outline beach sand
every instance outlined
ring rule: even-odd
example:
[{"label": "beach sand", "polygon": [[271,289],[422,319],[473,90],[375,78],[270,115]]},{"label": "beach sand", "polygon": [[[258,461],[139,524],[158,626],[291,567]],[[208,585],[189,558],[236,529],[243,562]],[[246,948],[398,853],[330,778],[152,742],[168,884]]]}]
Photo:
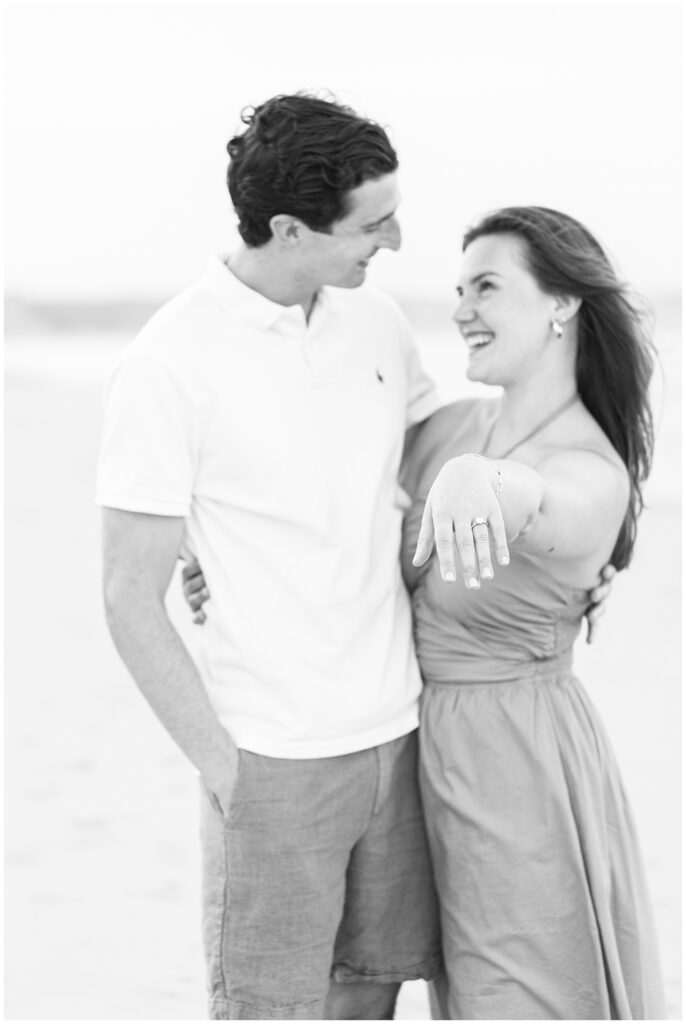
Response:
[{"label": "beach sand", "polygon": [[[100,591],[99,514],[92,500],[103,383],[116,354],[128,338],[103,334],[9,338],[6,347],[6,570],[6,1013],[10,1019],[205,1019],[204,970],[200,940],[197,778],[145,705],[115,653],[104,624]],[[671,1018],[680,1018],[680,591],[679,366],[675,324],[661,336],[668,388],[655,471],[633,568],[619,578],[597,644],[579,647],[578,669],[612,736],[638,821],[658,923]],[[426,365],[446,382],[458,373],[453,336],[428,332],[424,344]],[[428,1018],[425,985],[420,982],[404,986],[397,1016],[407,1019]],[[168,601],[190,645],[195,634],[174,584]]]}]

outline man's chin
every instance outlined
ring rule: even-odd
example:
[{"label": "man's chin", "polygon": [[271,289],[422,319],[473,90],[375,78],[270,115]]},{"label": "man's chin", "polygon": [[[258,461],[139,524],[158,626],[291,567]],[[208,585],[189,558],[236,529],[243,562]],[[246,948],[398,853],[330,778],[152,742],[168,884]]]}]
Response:
[{"label": "man's chin", "polygon": [[368,267],[367,264],[357,264],[355,268],[349,273],[341,281],[336,283],[336,287],[352,289],[358,287],[365,282]]}]

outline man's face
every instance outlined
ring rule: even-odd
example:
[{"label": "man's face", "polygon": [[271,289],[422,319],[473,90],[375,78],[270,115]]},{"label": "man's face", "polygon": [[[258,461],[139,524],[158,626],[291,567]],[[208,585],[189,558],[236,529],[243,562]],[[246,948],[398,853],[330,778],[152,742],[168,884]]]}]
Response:
[{"label": "man's face", "polygon": [[397,250],[401,243],[401,233],[395,214],[400,201],[396,172],[368,181],[349,193],[349,212],[344,218],[334,223],[330,235],[305,229],[300,255],[302,279],[316,288],[326,285],[344,288],[356,288],[364,282],[369,261],[380,248]]}]

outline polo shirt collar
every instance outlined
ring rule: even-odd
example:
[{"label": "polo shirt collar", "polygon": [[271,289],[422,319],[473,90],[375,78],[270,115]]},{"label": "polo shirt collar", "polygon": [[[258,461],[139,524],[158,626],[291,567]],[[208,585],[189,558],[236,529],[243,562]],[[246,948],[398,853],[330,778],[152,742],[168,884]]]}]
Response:
[{"label": "polo shirt collar", "polygon": [[[244,322],[261,330],[267,330],[276,326],[281,319],[286,330],[298,327],[304,331],[307,327],[304,312],[299,304],[287,306],[274,302],[242,282],[227,267],[222,256],[216,255],[211,258],[202,281],[220,304]],[[324,287],[318,292],[314,312],[333,312],[336,307],[335,289]]]}]

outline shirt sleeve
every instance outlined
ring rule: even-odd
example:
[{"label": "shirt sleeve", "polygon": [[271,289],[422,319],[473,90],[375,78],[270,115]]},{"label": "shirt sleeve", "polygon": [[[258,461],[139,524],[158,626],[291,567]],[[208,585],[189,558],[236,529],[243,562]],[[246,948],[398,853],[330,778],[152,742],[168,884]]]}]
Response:
[{"label": "shirt sleeve", "polygon": [[111,379],[106,398],[104,426],[97,470],[96,503],[108,507],[151,514],[186,517],[190,510],[196,461],[197,441],[195,436],[197,417],[192,416],[188,393],[170,367],[158,357],[137,353],[125,356]]}]

